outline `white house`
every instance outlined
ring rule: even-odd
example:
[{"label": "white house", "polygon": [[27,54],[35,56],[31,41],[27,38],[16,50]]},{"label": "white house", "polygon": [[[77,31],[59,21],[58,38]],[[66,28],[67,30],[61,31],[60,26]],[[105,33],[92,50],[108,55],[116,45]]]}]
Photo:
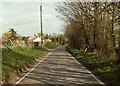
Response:
[{"label": "white house", "polygon": [[[41,37],[37,37],[37,38],[32,41],[34,42],[41,42]],[[44,43],[44,40],[43,41]]]}]

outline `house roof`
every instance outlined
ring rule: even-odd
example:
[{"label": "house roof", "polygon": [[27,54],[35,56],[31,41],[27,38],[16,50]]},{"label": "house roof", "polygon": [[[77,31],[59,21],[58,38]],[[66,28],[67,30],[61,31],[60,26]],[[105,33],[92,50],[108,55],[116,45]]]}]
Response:
[{"label": "house roof", "polygon": [[36,37],[32,36],[31,35],[28,39],[28,42],[33,42],[34,39],[36,39]]}]

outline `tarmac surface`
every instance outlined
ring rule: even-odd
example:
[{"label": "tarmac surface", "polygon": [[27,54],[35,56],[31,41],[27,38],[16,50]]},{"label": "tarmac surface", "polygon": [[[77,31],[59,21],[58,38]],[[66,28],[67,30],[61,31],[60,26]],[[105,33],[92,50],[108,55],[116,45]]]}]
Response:
[{"label": "tarmac surface", "polygon": [[103,83],[97,78],[89,71],[83,66],[78,62],[66,51],[65,50],[65,46],[61,46],[61,47],[56,48],[54,51],[50,52],[48,56],[42,61],[41,61],[39,65],[34,68],[35,69],[31,71],[28,75],[24,77],[19,81],[17,83],[18,85],[16,86],[22,85],[20,86],[24,85],[27,86],[25,85],[36,86],[103,86]]}]

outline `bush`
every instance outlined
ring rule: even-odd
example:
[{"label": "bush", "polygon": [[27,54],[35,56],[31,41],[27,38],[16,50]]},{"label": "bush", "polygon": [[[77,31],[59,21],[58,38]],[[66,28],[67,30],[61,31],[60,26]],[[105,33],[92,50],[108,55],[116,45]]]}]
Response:
[{"label": "bush", "polygon": [[58,44],[50,43],[48,44],[46,44],[45,47],[49,49],[53,49],[59,46]]}]

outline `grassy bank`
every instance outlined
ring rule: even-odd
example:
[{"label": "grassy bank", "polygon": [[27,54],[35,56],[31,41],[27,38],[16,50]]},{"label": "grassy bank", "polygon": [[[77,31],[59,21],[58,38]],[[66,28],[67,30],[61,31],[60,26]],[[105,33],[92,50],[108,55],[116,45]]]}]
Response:
[{"label": "grassy bank", "polygon": [[120,64],[119,64],[115,61],[111,59],[110,58],[105,56],[99,55],[93,52],[91,53],[86,53],[79,50],[73,49],[68,47],[66,48],[68,52],[69,52],[80,62],[84,65],[95,74],[102,80],[107,83],[108,83],[108,86],[120,86]]},{"label": "grassy bank", "polygon": [[2,48],[2,78],[4,79],[6,77],[15,70],[18,69],[22,68],[25,64],[29,62],[34,58],[39,58],[37,57],[41,58],[40,57],[42,58],[42,54],[43,55],[48,52],[47,49],[50,48],[52,49],[57,47],[57,45],[49,44],[51,45],[44,46],[45,48],[41,50],[40,48],[32,48],[34,49],[30,48],[32,49],[24,48],[19,48],[21,47],[17,48],[7,47]]},{"label": "grassy bank", "polygon": [[35,49],[21,48],[3,48],[2,51],[2,75],[4,79],[6,76],[7,76],[16,69],[22,68],[23,66],[34,58],[36,58],[40,57],[48,51],[42,51],[42,50],[38,48],[39,49]]}]

